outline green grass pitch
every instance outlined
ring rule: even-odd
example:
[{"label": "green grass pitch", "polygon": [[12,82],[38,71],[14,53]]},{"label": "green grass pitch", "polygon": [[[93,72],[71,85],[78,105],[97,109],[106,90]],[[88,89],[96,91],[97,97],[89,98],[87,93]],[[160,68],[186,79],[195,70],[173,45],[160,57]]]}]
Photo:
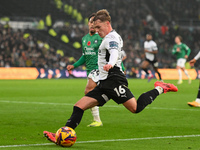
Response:
[{"label": "green grass pitch", "polygon": [[[77,134],[77,142],[69,149],[78,150],[123,150],[125,149],[130,150],[134,149],[141,150],[185,150],[189,149],[196,150],[200,150],[200,108],[193,108],[188,106],[187,102],[195,100],[198,91],[199,81],[194,79],[190,85],[186,80],[180,85],[178,85],[179,90],[176,94],[172,92],[158,96],[156,100],[139,114],[132,114],[121,105],[118,105],[111,100],[100,109],[100,115],[103,123],[103,127],[92,128],[86,126],[92,122],[92,116],[90,110],[85,111],[83,118],[80,124],[75,130]],[[50,79],[36,80],[0,80],[0,150],[28,150],[64,149],[55,145],[46,140],[43,136],[43,130],[54,132],[59,128],[65,125],[72,112],[73,105],[84,95],[84,91],[87,79]],[[155,79],[148,83],[146,79],[129,79],[129,87],[137,99],[141,93],[151,90],[154,86]],[[176,80],[168,80],[164,82],[170,82],[176,85]]]}]

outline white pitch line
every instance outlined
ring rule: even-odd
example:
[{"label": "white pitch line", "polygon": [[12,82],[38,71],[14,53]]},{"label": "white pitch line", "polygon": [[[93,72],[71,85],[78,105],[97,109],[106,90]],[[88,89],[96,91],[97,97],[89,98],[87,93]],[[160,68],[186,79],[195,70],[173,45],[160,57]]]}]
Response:
[{"label": "white pitch line", "polygon": [[[200,137],[200,135],[183,135],[179,136],[170,136],[158,137],[154,137],[138,138],[122,139],[115,139],[105,140],[101,140],[85,141],[79,141],[75,142],[78,144],[79,143],[83,144],[92,143],[112,142],[116,142],[131,141],[146,140],[162,139],[166,139],[181,138],[185,138]],[[23,147],[38,146],[53,145],[55,144],[52,143],[45,143],[41,144],[30,144],[14,145],[6,145],[0,146],[0,148],[13,147]]]},{"label": "white pitch line", "polygon": [[41,144],[29,144],[15,145],[6,145],[0,146],[0,148],[4,148],[17,147],[24,147],[37,146],[43,146],[50,145],[54,145],[54,143],[45,143]]},{"label": "white pitch line", "polygon": [[153,137],[139,138],[122,139],[117,139],[103,140],[89,141],[80,141],[76,143],[94,143],[109,142],[124,141],[132,141],[143,140],[147,140],[162,139],[168,139],[179,138],[194,137],[200,137],[200,135],[184,135],[180,136],[171,136],[157,137]]},{"label": "white pitch line", "polygon": [[[18,101],[2,100],[0,100],[0,102],[5,103],[17,103],[21,104],[19,103],[24,104],[33,104],[48,105],[63,105],[61,106],[65,105],[68,106],[72,106],[75,104],[69,103],[55,103],[39,102],[32,102]],[[200,111],[200,109],[189,109],[191,108],[186,109],[172,108],[155,107],[154,107],[146,107],[146,109],[153,109],[168,110],[176,110],[191,111]],[[121,105],[104,105],[103,107],[118,108],[125,108]]]},{"label": "white pitch line", "polygon": [[35,104],[48,105],[68,105],[72,106],[75,104],[65,103],[53,103],[39,102],[32,102],[18,101],[13,101],[5,100],[1,101],[0,99],[0,102],[9,103],[16,103],[29,104]]},{"label": "white pitch line", "polygon": [[[186,111],[184,110],[191,111],[200,111],[200,109],[196,108],[198,109],[193,108],[195,109],[189,109],[191,108],[186,109],[174,108],[170,108],[156,107],[145,107],[149,109],[154,109],[167,110],[181,110]],[[189,107],[189,106],[188,105],[188,107]]]}]

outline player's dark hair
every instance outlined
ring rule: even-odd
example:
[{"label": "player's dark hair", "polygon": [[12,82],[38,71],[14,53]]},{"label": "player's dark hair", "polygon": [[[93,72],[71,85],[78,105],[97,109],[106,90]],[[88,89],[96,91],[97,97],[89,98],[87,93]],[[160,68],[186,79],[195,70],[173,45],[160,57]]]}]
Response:
[{"label": "player's dark hair", "polygon": [[153,37],[152,33],[147,33],[146,36],[149,35]]},{"label": "player's dark hair", "polygon": [[[148,41],[153,39],[153,37],[151,33],[147,33],[146,36],[147,39]],[[152,38],[149,39],[150,36]],[[148,37],[149,38],[147,38],[147,37]]]},{"label": "player's dark hair", "polygon": [[89,22],[92,17],[96,17],[94,16],[97,14],[93,13],[89,15],[88,20]]},{"label": "player's dark hair", "polygon": [[96,14],[93,20],[94,21],[99,20],[103,22],[107,21],[111,22],[111,16],[110,16],[108,11],[105,9],[101,9],[103,10],[99,10]]}]

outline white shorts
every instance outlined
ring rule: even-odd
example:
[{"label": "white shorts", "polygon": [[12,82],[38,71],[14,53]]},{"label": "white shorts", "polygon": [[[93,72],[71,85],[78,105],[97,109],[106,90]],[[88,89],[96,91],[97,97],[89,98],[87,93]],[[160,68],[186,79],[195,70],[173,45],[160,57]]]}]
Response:
[{"label": "white shorts", "polygon": [[177,66],[178,66],[182,68],[184,68],[185,67],[186,59],[182,58],[179,58],[177,61]]},{"label": "white shorts", "polygon": [[89,74],[88,77],[89,78],[90,78],[95,82],[97,82],[95,83],[99,82],[99,70],[97,69],[92,70]]}]

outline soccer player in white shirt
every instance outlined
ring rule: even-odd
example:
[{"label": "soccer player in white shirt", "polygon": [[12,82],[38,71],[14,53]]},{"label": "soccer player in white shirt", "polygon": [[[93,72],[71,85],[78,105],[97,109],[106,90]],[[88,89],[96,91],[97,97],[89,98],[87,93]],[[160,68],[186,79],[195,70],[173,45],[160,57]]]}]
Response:
[{"label": "soccer player in white shirt", "polygon": [[[188,105],[194,107],[200,107],[200,82],[199,84],[199,88],[196,100],[192,102],[188,102]],[[199,53],[191,60],[189,61],[191,62],[189,62],[191,66],[195,66],[194,65],[196,62],[200,57],[200,50]]]},{"label": "soccer player in white shirt", "polygon": [[[128,82],[122,70],[121,64],[122,60],[121,55],[121,51],[123,44],[122,38],[116,31],[112,29],[111,22],[111,18],[107,10],[103,9],[98,11],[94,19],[94,25],[96,30],[100,36],[103,40],[99,48],[98,56],[99,76],[100,84],[96,86],[93,90],[89,92],[77,102],[74,106],[72,114],[65,125],[74,129],[78,126],[82,118],[84,111],[95,106],[102,106],[112,98],[116,103],[124,105],[130,112],[134,113],[138,113],[142,111],[147,105],[151,104],[158,95],[164,93],[172,91],[174,92],[178,91],[177,87],[172,84],[160,82],[158,81],[154,83],[155,88],[145,93],[141,94],[137,101],[133,94],[128,87]],[[52,142],[56,143],[55,137],[55,133],[47,132],[49,131],[44,131],[44,136]]]},{"label": "soccer player in white shirt", "polygon": [[156,73],[158,74],[160,81],[162,81],[161,75],[158,70],[158,64],[157,60],[156,55],[158,52],[157,44],[152,40],[152,36],[151,34],[147,34],[146,37],[146,42],[145,40],[144,44],[145,60],[142,62],[141,67],[145,72],[148,76],[148,82],[150,82],[150,81],[153,77],[153,76],[151,73],[150,75],[147,69],[150,64],[152,65]]}]

